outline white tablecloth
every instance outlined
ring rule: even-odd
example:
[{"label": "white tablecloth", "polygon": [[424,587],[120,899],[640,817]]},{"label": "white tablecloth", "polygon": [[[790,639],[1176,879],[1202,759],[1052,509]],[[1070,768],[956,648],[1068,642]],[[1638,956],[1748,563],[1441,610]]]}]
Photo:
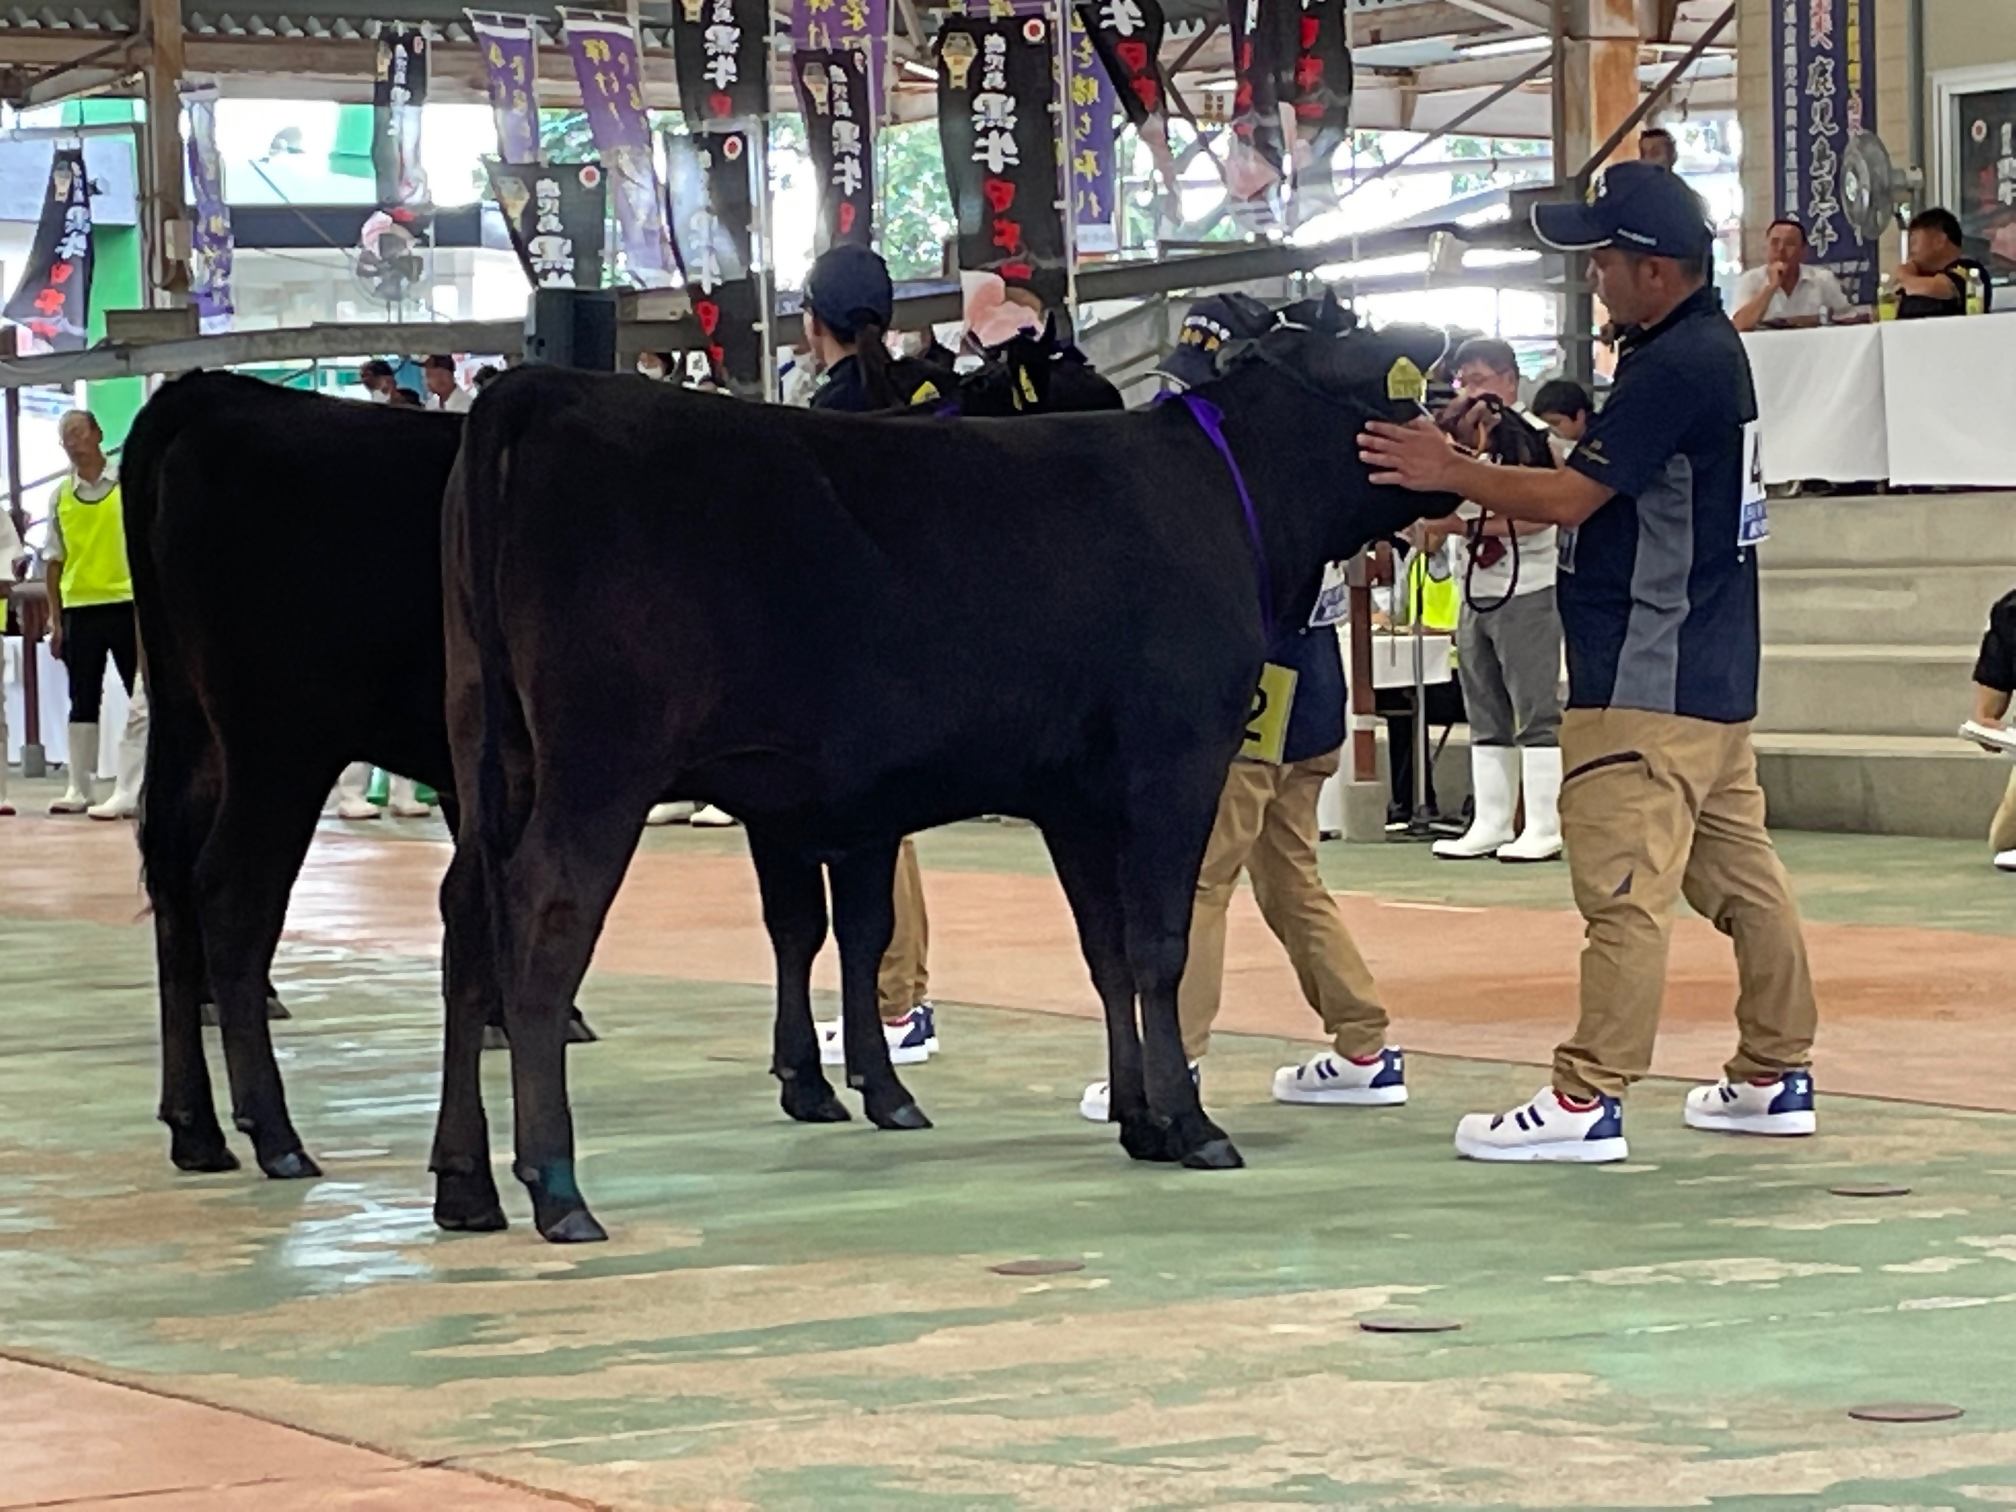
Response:
[{"label": "white tablecloth", "polygon": [[[68,763],[68,686],[66,668],[50,655],[47,640],[38,645],[40,732],[47,760],[52,764]],[[6,637],[0,656],[0,691],[4,691],[5,759],[11,764],[19,764],[26,726],[21,667],[22,642],[19,637]],[[128,697],[115,671],[108,668],[101,710],[98,776],[116,775],[118,744],[127,719]]]},{"label": "white tablecloth", "polygon": [[1758,394],[1766,481],[1775,484],[1807,479],[1843,482],[1878,480],[1901,486],[2016,487],[2016,312],[1992,316],[1750,333],[1745,339]]},{"label": "white tablecloth", "polygon": [[[1372,654],[1375,689],[1412,687],[1413,683],[1413,638],[1408,632],[1393,634],[1375,633],[1372,639]],[[1449,682],[1452,678],[1451,657],[1453,636],[1426,632],[1422,637],[1423,683],[1430,685]],[[1348,682],[1351,665],[1350,638],[1348,630],[1341,630],[1338,637]]]}]

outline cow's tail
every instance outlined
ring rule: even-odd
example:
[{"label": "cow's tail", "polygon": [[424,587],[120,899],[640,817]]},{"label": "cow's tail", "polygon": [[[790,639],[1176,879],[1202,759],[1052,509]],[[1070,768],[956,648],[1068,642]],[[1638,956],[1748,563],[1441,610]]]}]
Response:
[{"label": "cow's tail", "polygon": [[123,516],[150,721],[136,830],[144,884],[157,911],[170,894],[186,899],[205,834],[195,803],[199,783],[219,781],[213,757],[211,733],[164,592],[162,513],[165,471],[175,442],[215,396],[194,392],[205,386],[205,375],[198,374],[165,385],[137,414],[124,446],[121,467]]}]

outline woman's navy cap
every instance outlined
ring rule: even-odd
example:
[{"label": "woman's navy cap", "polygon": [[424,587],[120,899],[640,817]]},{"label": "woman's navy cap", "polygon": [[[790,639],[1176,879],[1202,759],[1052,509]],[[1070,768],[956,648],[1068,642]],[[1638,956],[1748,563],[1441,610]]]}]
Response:
[{"label": "woman's navy cap", "polygon": [[1692,189],[1671,170],[1651,163],[1626,161],[1612,165],[1593,180],[1586,204],[1573,201],[1534,205],[1532,213],[1533,228],[1544,242],[1560,250],[1583,251],[1612,247],[1641,254],[1686,260],[1701,257],[1711,242],[1701,202]]},{"label": "woman's navy cap", "polygon": [[893,285],[884,259],[869,248],[851,243],[834,246],[816,259],[807,277],[803,301],[822,323],[843,339],[851,335],[864,319],[872,319],[886,329],[893,318]]}]

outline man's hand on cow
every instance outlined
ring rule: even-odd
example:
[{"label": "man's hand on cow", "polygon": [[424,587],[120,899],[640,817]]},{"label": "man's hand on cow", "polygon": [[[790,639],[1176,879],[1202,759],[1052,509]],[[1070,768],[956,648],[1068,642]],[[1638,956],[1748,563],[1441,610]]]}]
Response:
[{"label": "man's hand on cow", "polygon": [[1372,469],[1371,480],[1374,484],[1398,486],[1420,492],[1453,492],[1452,481],[1462,454],[1455,450],[1450,437],[1430,420],[1422,416],[1404,425],[1378,420],[1368,422],[1360,435],[1360,458]]}]

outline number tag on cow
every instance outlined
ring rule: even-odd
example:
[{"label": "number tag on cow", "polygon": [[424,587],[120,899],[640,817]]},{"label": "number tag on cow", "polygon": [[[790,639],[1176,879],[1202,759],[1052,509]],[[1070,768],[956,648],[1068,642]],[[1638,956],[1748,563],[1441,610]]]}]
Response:
[{"label": "number tag on cow", "polygon": [[1739,552],[1756,546],[1769,538],[1766,489],[1762,458],[1761,426],[1758,421],[1746,423],[1743,432],[1743,473],[1737,545]]},{"label": "number tag on cow", "polygon": [[1308,624],[1310,629],[1320,629],[1341,623],[1348,617],[1349,601],[1349,585],[1346,571],[1343,563],[1333,562],[1326,566],[1324,580]]},{"label": "number tag on cow", "polygon": [[1279,765],[1283,760],[1287,730],[1299,674],[1293,669],[1267,662],[1263,667],[1246,730],[1246,738],[1238,753],[1243,757]]}]

